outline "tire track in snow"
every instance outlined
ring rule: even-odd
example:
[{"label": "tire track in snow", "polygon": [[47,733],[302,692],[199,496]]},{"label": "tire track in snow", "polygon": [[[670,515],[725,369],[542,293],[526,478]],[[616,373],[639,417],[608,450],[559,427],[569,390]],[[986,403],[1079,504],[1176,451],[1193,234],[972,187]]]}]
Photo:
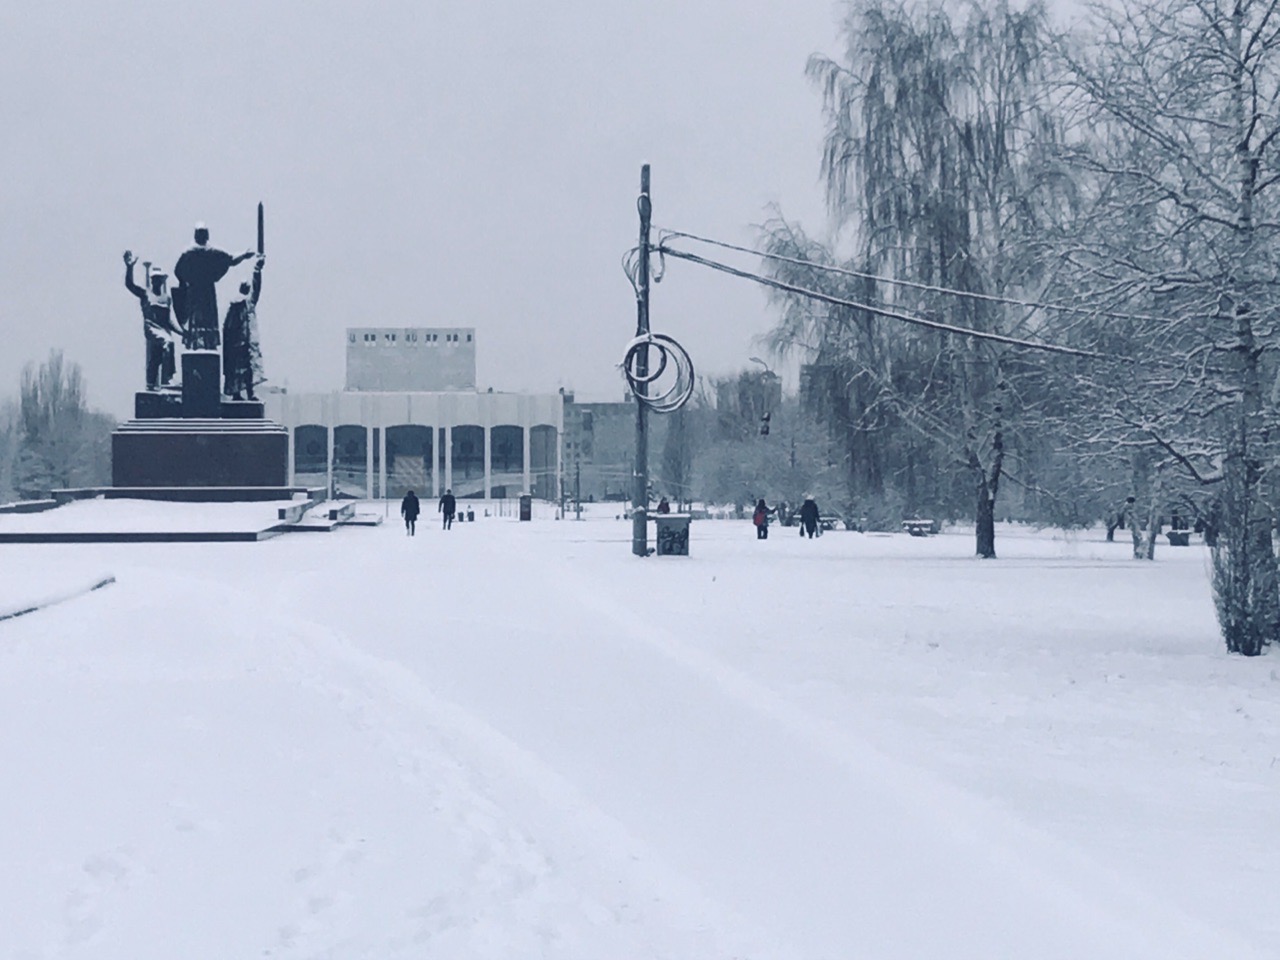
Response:
[{"label": "tire track in snow", "polygon": [[[575,786],[531,753],[473,713],[436,693],[410,668],[368,653],[334,630],[313,622],[281,619],[279,629],[337,669],[312,674],[308,681],[328,691],[359,726],[380,736],[411,777],[445,776],[433,814],[444,817],[473,845],[473,894],[459,893],[429,902],[418,913],[425,924],[446,928],[497,903],[507,904],[515,928],[536,930],[543,948],[568,949],[567,956],[587,956],[593,949],[576,950],[559,940],[578,937],[583,920],[598,930],[614,928],[630,941],[619,945],[629,956],[706,958],[727,957],[791,960],[799,955],[712,900],[686,878],[670,869],[619,823],[590,802]],[[439,737],[455,765],[442,771],[439,756],[421,743],[424,729]],[[512,824],[536,811],[533,824]],[[419,931],[412,943],[427,942]]]},{"label": "tire track in snow", "polygon": [[[1099,941],[1110,949],[1094,957],[1218,958],[1227,950],[1236,956],[1257,957],[1255,950],[1226,930],[1213,928],[1160,903],[1132,881],[1105,868],[1052,837],[1016,819],[975,796],[885,754],[833,724],[812,715],[758,681],[698,649],[676,631],[646,619],[634,595],[619,595],[597,579],[587,583],[576,566],[560,560],[537,566],[536,573],[546,590],[559,592],[567,601],[588,608],[625,636],[720,690],[723,694],[854,774],[867,786],[867,794],[884,793],[892,799],[892,809],[924,829],[923,833],[982,866],[986,882],[999,881],[1012,907],[1036,909],[1061,930],[1107,931]],[[903,850],[901,854],[916,861],[905,875],[902,862],[880,865],[886,885],[902,884],[900,895],[890,899],[905,905],[922,896],[937,903],[939,891],[931,871],[939,866],[919,851]],[[963,937],[965,917],[956,916],[957,933],[949,956],[996,956]],[[849,945],[854,950],[872,949],[868,956],[897,956],[891,936],[885,943]],[[1059,942],[1041,944],[1037,957],[1079,956]],[[850,816],[851,831],[865,830]],[[1003,936],[996,930],[996,951]],[[956,887],[951,893],[972,893]]]},{"label": "tire track in snow", "polygon": [[43,610],[48,608],[89,594],[95,591],[100,590],[116,582],[115,575],[106,575],[78,588],[19,605],[6,611],[0,609],[0,622],[13,619]]}]

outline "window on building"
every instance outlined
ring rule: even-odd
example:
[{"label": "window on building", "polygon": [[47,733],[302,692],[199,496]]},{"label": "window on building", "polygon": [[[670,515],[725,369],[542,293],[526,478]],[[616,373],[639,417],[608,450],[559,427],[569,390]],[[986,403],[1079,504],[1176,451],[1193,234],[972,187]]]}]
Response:
[{"label": "window on building", "polygon": [[467,334],[466,338],[467,342],[471,342],[472,340],[472,334]]},{"label": "window on building", "polygon": [[356,342],[356,338],[355,334],[349,334],[349,343],[354,343]]}]

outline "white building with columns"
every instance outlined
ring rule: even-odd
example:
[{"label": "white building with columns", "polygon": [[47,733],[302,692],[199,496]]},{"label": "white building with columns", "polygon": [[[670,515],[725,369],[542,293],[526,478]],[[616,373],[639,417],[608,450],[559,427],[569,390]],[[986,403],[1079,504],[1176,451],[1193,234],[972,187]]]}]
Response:
[{"label": "white building with columns", "polygon": [[[475,342],[472,328],[358,328],[347,330],[347,390],[318,393],[269,393],[264,396],[267,416],[289,428],[291,484],[325,488],[333,495],[370,498],[402,496],[409,489],[435,498],[448,489],[461,499],[497,499],[527,494],[555,500],[561,492],[564,394],[531,394],[451,389],[452,384],[475,384]],[[400,389],[367,389],[393,385]]]}]

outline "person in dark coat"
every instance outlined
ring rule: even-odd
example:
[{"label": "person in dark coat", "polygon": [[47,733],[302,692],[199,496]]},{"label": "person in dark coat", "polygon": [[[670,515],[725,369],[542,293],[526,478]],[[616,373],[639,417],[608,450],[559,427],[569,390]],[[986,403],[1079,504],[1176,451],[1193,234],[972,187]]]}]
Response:
[{"label": "person in dark coat", "polygon": [[757,530],[757,538],[762,540],[767,539],[769,516],[776,511],[767,507],[766,501],[762,498],[757,503],[753,515],[753,522]]},{"label": "person in dark coat", "polygon": [[438,511],[442,514],[443,529],[450,529],[456,513],[456,500],[450,489],[446,491],[439,501]]},{"label": "person in dark coat", "polygon": [[671,508],[668,500],[666,497],[662,497],[659,502],[656,508],[656,512],[659,514],[671,514]]},{"label": "person in dark coat", "polygon": [[420,503],[414,491],[409,489],[402,501],[400,512],[405,521],[407,535],[415,536],[416,520],[420,512]]},{"label": "person in dark coat", "polygon": [[799,512],[802,528],[802,532],[810,538],[814,537],[818,527],[819,517],[819,509],[812,497],[806,497],[802,504]]}]

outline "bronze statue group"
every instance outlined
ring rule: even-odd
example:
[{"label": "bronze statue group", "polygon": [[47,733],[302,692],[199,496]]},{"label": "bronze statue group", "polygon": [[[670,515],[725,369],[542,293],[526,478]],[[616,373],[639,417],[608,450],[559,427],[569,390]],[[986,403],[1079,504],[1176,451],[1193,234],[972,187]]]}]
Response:
[{"label": "bronze statue group", "polygon": [[[166,271],[145,262],[146,275],[143,286],[138,286],[133,276],[137,257],[127,250],[123,256],[126,266],[125,285],[141,304],[146,344],[146,390],[153,391],[172,386],[177,367],[175,360],[175,340],[180,338],[186,351],[218,351],[221,346],[224,394],[234,400],[256,400],[255,387],[264,381],[257,327],[256,308],[261,291],[264,256],[261,250],[261,231],[258,251],[250,251],[234,256],[209,245],[209,230],[202,224],[196,224],[194,244],[180,256],[173,270],[175,284],[170,291]],[[220,335],[216,285],[236,264],[256,257],[252,280],[239,284],[239,296],[229,304]]]}]

